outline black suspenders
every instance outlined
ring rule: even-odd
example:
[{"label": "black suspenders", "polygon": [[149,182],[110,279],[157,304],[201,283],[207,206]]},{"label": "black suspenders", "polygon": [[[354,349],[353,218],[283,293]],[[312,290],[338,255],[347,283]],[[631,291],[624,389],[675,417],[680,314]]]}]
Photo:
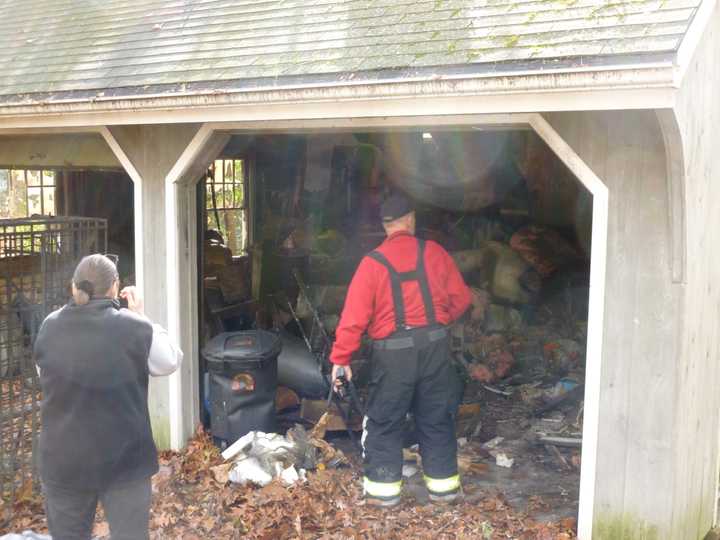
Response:
[{"label": "black suspenders", "polygon": [[417,281],[419,285],[422,297],[428,325],[433,325],[437,323],[425,267],[424,258],[424,252],[425,244],[424,240],[418,239],[418,260],[415,270],[407,272],[397,272],[384,255],[376,250],[367,255],[387,268],[390,278],[397,330],[406,329],[406,320],[405,307],[402,292],[402,283],[408,281]]}]

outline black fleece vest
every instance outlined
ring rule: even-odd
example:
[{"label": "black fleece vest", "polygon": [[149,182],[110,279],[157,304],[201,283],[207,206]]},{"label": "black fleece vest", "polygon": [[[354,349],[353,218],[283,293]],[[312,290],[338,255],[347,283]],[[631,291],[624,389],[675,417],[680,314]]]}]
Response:
[{"label": "black fleece vest", "polygon": [[35,360],[41,371],[40,379],[43,396],[41,409],[40,470],[42,481],[82,490],[106,489],[109,485],[140,480],[158,472],[157,452],[152,436],[147,402],[148,390],[148,359],[153,329],[149,322],[126,309],[118,309],[110,299],[96,299],[83,306],[70,303],[47,317],[39,331],[35,345]]}]

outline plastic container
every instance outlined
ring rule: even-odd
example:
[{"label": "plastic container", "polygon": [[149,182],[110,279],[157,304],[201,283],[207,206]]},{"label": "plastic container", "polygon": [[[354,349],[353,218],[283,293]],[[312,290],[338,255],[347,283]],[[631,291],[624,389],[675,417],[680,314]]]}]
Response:
[{"label": "plastic container", "polygon": [[277,359],[282,347],[281,339],[275,334],[261,330],[223,333],[210,340],[203,349],[203,354],[208,366],[210,413],[210,423],[213,436],[230,444],[250,431],[256,430],[274,433],[277,429],[275,410],[275,399],[278,378]]}]

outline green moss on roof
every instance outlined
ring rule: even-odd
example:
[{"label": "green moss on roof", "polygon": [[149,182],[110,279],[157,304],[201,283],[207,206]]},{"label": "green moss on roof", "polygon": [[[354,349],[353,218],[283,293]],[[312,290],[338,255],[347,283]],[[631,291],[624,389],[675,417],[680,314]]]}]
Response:
[{"label": "green moss on roof", "polygon": [[514,36],[507,36],[504,42],[504,47],[509,48],[515,47],[519,41],[520,37],[516,35],[512,35]]},{"label": "green moss on roof", "polygon": [[635,54],[676,51],[701,0],[589,0],[429,0],[191,0],[105,0],[101,2],[28,0],[0,3],[0,95],[114,88],[290,76],[311,76],[367,70],[503,62],[607,54]]}]

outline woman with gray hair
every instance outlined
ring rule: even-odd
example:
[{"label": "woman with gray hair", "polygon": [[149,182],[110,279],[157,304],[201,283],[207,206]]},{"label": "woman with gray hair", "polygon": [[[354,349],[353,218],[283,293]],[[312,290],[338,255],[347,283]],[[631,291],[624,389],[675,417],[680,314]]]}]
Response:
[{"label": "woman with gray hair", "polygon": [[[96,254],[84,258],[77,266],[72,281],[72,298],[69,303],[46,318],[38,333],[34,350],[43,395],[39,449],[39,463],[49,529],[54,540],[90,540],[97,504],[102,503],[113,540],[140,540],[147,537],[151,494],[151,476],[158,471],[157,450],[153,440],[147,403],[149,376],[167,375],[176,370],[182,359],[182,353],[170,340],[165,330],[144,316],[143,301],[135,287],[127,287],[120,291],[116,266],[107,256]],[[128,309],[120,308],[118,297],[128,300]]]}]

